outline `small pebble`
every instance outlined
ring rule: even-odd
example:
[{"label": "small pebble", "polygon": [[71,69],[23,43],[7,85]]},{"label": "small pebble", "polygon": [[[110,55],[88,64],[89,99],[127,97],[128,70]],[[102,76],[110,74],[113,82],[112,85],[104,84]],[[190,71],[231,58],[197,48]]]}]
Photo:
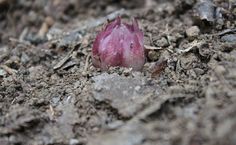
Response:
[{"label": "small pebble", "polygon": [[169,46],[169,44],[166,38],[162,37],[162,38],[156,41],[156,45],[160,47],[164,47]]},{"label": "small pebble", "polygon": [[225,74],[226,72],[226,71],[225,67],[221,65],[217,65],[215,69],[215,72],[218,74]]},{"label": "small pebble", "polygon": [[216,11],[214,10],[216,9],[215,6],[211,0],[200,0],[200,2],[199,0],[195,6],[196,14],[200,20],[205,20],[209,22],[214,22],[215,20]]},{"label": "small pebble", "polygon": [[98,92],[101,92],[102,91],[102,87],[97,85],[93,88]]},{"label": "small pebble", "polygon": [[160,52],[154,51],[149,51],[148,54],[148,58],[152,61],[157,61],[158,60],[160,56]]},{"label": "small pebble", "polygon": [[226,35],[222,37],[221,36],[221,40],[228,42],[236,42],[236,34],[230,34]]},{"label": "small pebble", "polygon": [[108,128],[111,129],[116,129],[120,127],[124,124],[124,122],[120,120],[119,120],[112,122],[108,124]]},{"label": "small pebble", "polygon": [[37,14],[35,11],[30,11],[28,14],[29,21],[33,23],[37,21],[39,16]]},{"label": "small pebble", "polygon": [[70,139],[70,140],[69,144],[72,145],[78,145],[80,143],[79,140],[75,139]]},{"label": "small pebble", "polygon": [[48,17],[45,18],[45,21],[48,26],[52,26],[54,23],[54,22],[53,18],[48,16]]},{"label": "small pebble", "polygon": [[199,68],[195,68],[194,71],[197,75],[197,76],[202,75],[204,74],[204,70]]},{"label": "small pebble", "polygon": [[141,86],[136,86],[135,89],[137,91],[139,91],[141,88]]},{"label": "small pebble", "polygon": [[199,30],[198,26],[193,26],[189,28],[186,30],[186,35],[191,38],[198,36],[200,33],[200,28]]},{"label": "small pebble", "polygon": [[0,69],[0,76],[2,77],[6,75],[7,73],[2,69]]}]

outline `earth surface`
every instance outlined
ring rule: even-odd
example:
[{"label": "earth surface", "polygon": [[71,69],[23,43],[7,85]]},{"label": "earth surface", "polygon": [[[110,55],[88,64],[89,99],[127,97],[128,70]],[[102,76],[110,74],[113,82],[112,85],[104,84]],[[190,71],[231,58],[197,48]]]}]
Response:
[{"label": "earth surface", "polygon": [[[236,0],[138,0],[96,0],[70,0],[66,1],[60,0],[0,0],[0,145],[7,145],[236,145]],[[145,36],[146,62],[142,71],[136,72],[128,68],[114,67],[106,71],[102,71],[98,68],[93,67],[91,60],[91,48],[97,33],[102,30],[107,20],[111,21],[120,15],[123,21],[130,23],[132,18],[136,18]]]}]

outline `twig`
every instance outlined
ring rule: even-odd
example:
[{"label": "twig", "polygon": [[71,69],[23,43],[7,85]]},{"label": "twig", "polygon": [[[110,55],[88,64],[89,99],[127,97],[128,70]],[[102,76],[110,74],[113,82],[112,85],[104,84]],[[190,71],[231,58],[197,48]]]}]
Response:
[{"label": "twig", "polygon": [[86,58],[85,66],[84,67],[83,74],[86,74],[89,64],[89,60],[91,56],[91,54],[88,54]]},{"label": "twig", "polygon": [[55,112],[52,106],[53,105],[49,105],[49,109],[50,109],[51,116],[54,116],[55,114]]},{"label": "twig", "polygon": [[[62,67],[72,56],[73,51],[78,47],[76,46],[72,47],[72,48],[63,59],[56,64],[53,68],[55,70],[56,70]],[[80,42],[79,46],[79,48],[81,44]]]},{"label": "twig", "polygon": [[25,28],[22,32],[19,38],[19,41],[22,42],[24,41],[25,37],[27,34],[29,29],[27,28]]},{"label": "twig", "polygon": [[163,48],[162,47],[158,47],[152,46],[144,45],[144,48],[148,50],[162,50]]},{"label": "twig", "polygon": [[232,29],[227,29],[223,31],[216,34],[216,35],[221,36],[225,35],[226,34],[236,32],[236,28]]},{"label": "twig", "polygon": [[188,48],[187,48],[183,50],[177,50],[178,53],[183,54],[181,53],[186,53],[190,51],[195,47],[199,46],[203,44],[203,41],[197,42],[198,41],[193,41]]},{"label": "twig", "polygon": [[1,65],[0,67],[5,70],[8,74],[13,75],[15,75],[17,72],[17,70],[11,68],[6,65]]},{"label": "twig", "polygon": [[168,51],[173,54],[175,52],[169,48],[167,48]]},{"label": "twig", "polygon": [[14,97],[14,98],[11,102],[11,104],[14,104],[16,100],[16,97]]}]

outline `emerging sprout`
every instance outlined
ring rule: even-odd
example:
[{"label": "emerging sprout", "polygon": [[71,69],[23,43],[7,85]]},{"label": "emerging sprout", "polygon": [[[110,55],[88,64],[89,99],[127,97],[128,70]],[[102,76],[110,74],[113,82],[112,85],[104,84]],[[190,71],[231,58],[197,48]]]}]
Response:
[{"label": "emerging sprout", "polygon": [[134,70],[140,70],[142,69],[145,62],[144,45],[144,39],[143,32],[139,29],[137,21],[133,18],[132,24],[129,24],[122,22],[120,17],[117,17],[114,21],[108,24],[107,25],[104,30],[101,31],[97,36],[93,44],[92,55],[92,61],[95,67],[99,67],[103,70],[107,70],[110,66],[115,66],[128,67],[133,69]]}]

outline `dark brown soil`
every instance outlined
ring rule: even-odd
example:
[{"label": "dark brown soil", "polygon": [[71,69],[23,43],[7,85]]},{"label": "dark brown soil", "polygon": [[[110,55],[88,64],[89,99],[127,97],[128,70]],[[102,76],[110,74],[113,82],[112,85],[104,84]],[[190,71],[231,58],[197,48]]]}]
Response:
[{"label": "dark brown soil", "polygon": [[[234,0],[198,0],[139,0],[100,0],[96,1],[90,0],[72,0],[68,1],[58,0],[0,0],[0,145],[136,145],[236,145],[236,4]],[[102,25],[106,23],[106,18],[114,19],[119,12],[124,21],[129,21],[133,16],[137,19],[145,35],[145,43],[147,50],[147,61],[142,72],[135,72],[127,68],[111,68],[105,72],[93,67],[91,61],[91,47],[97,32],[102,29]]]}]

